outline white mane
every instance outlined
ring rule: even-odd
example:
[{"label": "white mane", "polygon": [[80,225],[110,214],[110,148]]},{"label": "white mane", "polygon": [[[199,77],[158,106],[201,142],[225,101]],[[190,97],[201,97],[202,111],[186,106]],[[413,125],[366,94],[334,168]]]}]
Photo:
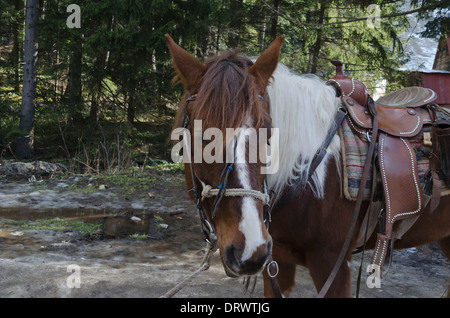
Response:
[{"label": "white mane", "polygon": [[[335,117],[339,106],[339,99],[335,97],[335,90],[330,86],[326,85],[324,81],[313,75],[297,75],[280,63],[273,75],[273,79],[267,89],[270,100],[271,114],[273,127],[279,128],[279,168],[276,174],[268,175],[268,187],[275,192],[276,196],[281,193],[284,187],[293,183],[298,175],[306,179],[306,173],[313,157],[324,141]],[[322,198],[324,194],[324,185],[326,173],[326,164],[331,155],[335,157],[336,163],[340,163],[340,138],[336,135],[333,140],[324,159],[312,177],[313,183],[311,187],[317,197]]]}]

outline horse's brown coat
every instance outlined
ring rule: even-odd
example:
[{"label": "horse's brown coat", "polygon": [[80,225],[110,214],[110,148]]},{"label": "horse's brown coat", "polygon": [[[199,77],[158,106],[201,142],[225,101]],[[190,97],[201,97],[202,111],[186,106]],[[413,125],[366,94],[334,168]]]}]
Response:
[{"label": "horse's brown coat", "polygon": [[[270,231],[273,241],[272,257],[279,263],[279,283],[286,296],[294,286],[295,265],[307,266],[318,291],[322,287],[335,263],[347,233],[354,204],[342,197],[338,168],[332,159],[328,164],[324,198],[320,199],[315,197],[309,186],[301,193],[284,199],[273,206]],[[249,114],[257,127],[271,127],[270,118],[267,104],[260,101],[257,97],[265,94],[266,87],[278,62],[283,37],[277,38],[253,65],[249,60],[238,55],[235,50],[201,63],[181,48],[167,35],[168,43],[178,75],[187,90],[177,114],[174,127],[179,127],[186,99],[189,94],[198,93],[198,100],[191,103],[187,111],[191,119],[203,119],[206,127],[239,127]],[[450,258],[450,196],[442,197],[439,207],[431,214],[427,206],[412,228],[395,243],[395,248],[408,248],[435,241],[439,241],[446,256]],[[218,232],[220,249],[225,270],[230,274],[227,268],[227,258],[224,251],[231,245],[236,249],[243,249],[243,235],[238,231],[242,198],[223,198],[213,223]],[[347,262],[343,263],[326,297],[351,297],[350,272]],[[202,164],[194,164],[195,177],[202,178],[211,183],[218,180],[224,164]],[[260,189],[265,176],[259,175],[258,164],[248,164],[254,189]],[[264,272],[265,296],[273,296],[266,274]],[[186,182],[189,189],[193,186],[190,170],[186,165]],[[355,247],[357,230],[346,258],[350,260],[352,251]],[[263,225],[261,229],[267,241],[271,240],[267,231]],[[374,248],[375,236],[368,241],[367,248]],[[210,214],[211,208],[211,201],[205,200],[205,208]],[[359,216],[357,228],[361,226],[363,215]],[[238,181],[230,178],[230,187]],[[362,211],[366,210],[368,202],[364,202]],[[240,274],[251,274],[244,268]],[[260,210],[260,217],[262,222],[262,204]]]}]

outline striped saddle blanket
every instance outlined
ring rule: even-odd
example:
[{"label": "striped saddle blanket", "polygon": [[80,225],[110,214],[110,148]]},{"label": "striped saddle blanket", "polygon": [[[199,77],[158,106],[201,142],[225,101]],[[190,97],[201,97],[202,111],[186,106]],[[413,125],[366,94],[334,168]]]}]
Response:
[{"label": "striped saddle blanket", "polygon": [[[343,171],[342,180],[343,178],[343,190],[346,200],[356,201],[360,187],[364,166],[369,144],[367,140],[361,138],[353,132],[350,121],[347,118],[343,123],[339,132],[340,133]],[[415,151],[416,155],[418,172],[421,185],[423,186],[425,180],[425,176],[430,168],[430,162],[428,158],[429,147],[423,146],[423,133],[431,130],[431,125],[424,125],[422,131],[417,135],[409,140]],[[372,170],[364,188],[364,200],[370,200],[372,185]],[[450,190],[443,180],[441,180],[441,196],[450,195]]]}]

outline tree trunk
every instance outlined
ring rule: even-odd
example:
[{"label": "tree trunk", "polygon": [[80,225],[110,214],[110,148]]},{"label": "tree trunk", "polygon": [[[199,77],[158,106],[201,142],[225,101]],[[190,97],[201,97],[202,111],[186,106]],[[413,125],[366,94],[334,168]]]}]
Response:
[{"label": "tree trunk", "polygon": [[[322,30],[319,26],[319,28],[317,32],[317,38],[312,51],[312,58],[311,73],[314,74],[317,72],[318,63],[320,51],[322,43]],[[319,18],[318,23],[319,25],[323,24],[324,20],[325,10],[326,8],[324,4],[319,4],[320,8]]]},{"label": "tree trunk", "polygon": [[[102,83],[103,79],[104,79],[108,61],[109,59],[110,51],[104,48],[98,50],[93,66],[94,70],[93,81],[91,87],[89,88],[91,96],[90,114],[89,117],[91,123],[96,124],[98,121],[98,115],[101,95],[103,90]],[[106,28],[107,32],[113,32],[113,23],[114,17],[110,16],[108,19]]]},{"label": "tree trunk", "polygon": [[68,118],[69,122],[82,122],[83,118],[82,113],[82,48],[82,35],[80,29],[72,29],[71,31],[73,32],[71,41],[70,45],[71,51],[69,69],[69,85]]},{"label": "tree trunk", "polygon": [[230,28],[228,38],[228,46],[234,48],[239,47],[240,43],[243,26],[243,19],[242,12],[244,4],[242,0],[231,0],[229,6],[230,4],[230,10],[233,14],[233,18],[230,21],[229,26]]},{"label": "tree trunk", "polygon": [[[12,63],[14,70],[14,91],[19,94],[20,86],[20,42],[21,44],[20,34],[21,26],[23,25],[23,21],[21,18],[19,21],[15,21],[14,25],[13,34],[13,44],[12,59]],[[23,6],[23,1],[19,0],[14,0],[14,8],[16,12],[22,10]]]},{"label": "tree trunk", "polygon": [[136,93],[135,86],[133,86],[133,87],[129,93],[130,94],[128,99],[127,118],[128,123],[133,124],[135,120],[136,111],[135,98]]},{"label": "tree trunk", "polygon": [[271,22],[270,20],[271,25],[270,30],[270,41],[273,41],[277,36],[277,32],[278,32],[277,28],[278,24],[278,11],[280,6],[281,0],[274,0],[273,3],[274,12],[272,13]]},{"label": "tree trunk", "polygon": [[26,22],[25,31],[24,58],[23,87],[21,113],[19,128],[20,130],[20,134],[17,140],[16,151],[16,156],[22,158],[29,158],[33,155],[34,133],[35,95],[36,95],[36,75],[37,52],[38,44],[37,23],[39,15],[39,0],[26,0]]},{"label": "tree trunk", "polygon": [[264,4],[261,4],[260,10],[262,13],[262,22],[259,24],[258,29],[258,43],[259,49],[261,52],[264,51],[265,47],[265,42],[267,26],[266,17],[263,10],[264,6]]}]

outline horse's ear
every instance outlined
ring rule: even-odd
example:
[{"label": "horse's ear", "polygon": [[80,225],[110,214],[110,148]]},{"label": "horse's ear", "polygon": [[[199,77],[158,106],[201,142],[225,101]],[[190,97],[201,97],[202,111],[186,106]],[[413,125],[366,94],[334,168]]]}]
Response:
[{"label": "horse's ear", "polygon": [[284,40],[284,36],[278,36],[271,44],[259,57],[254,64],[248,71],[256,77],[262,93],[264,92],[268,84],[270,79],[278,64],[280,53],[281,47]]},{"label": "horse's ear", "polygon": [[206,67],[194,57],[189,53],[178,45],[175,42],[168,34],[165,35],[172,58],[174,66],[179,76],[187,91],[194,94],[199,87],[200,81],[205,71]]}]

